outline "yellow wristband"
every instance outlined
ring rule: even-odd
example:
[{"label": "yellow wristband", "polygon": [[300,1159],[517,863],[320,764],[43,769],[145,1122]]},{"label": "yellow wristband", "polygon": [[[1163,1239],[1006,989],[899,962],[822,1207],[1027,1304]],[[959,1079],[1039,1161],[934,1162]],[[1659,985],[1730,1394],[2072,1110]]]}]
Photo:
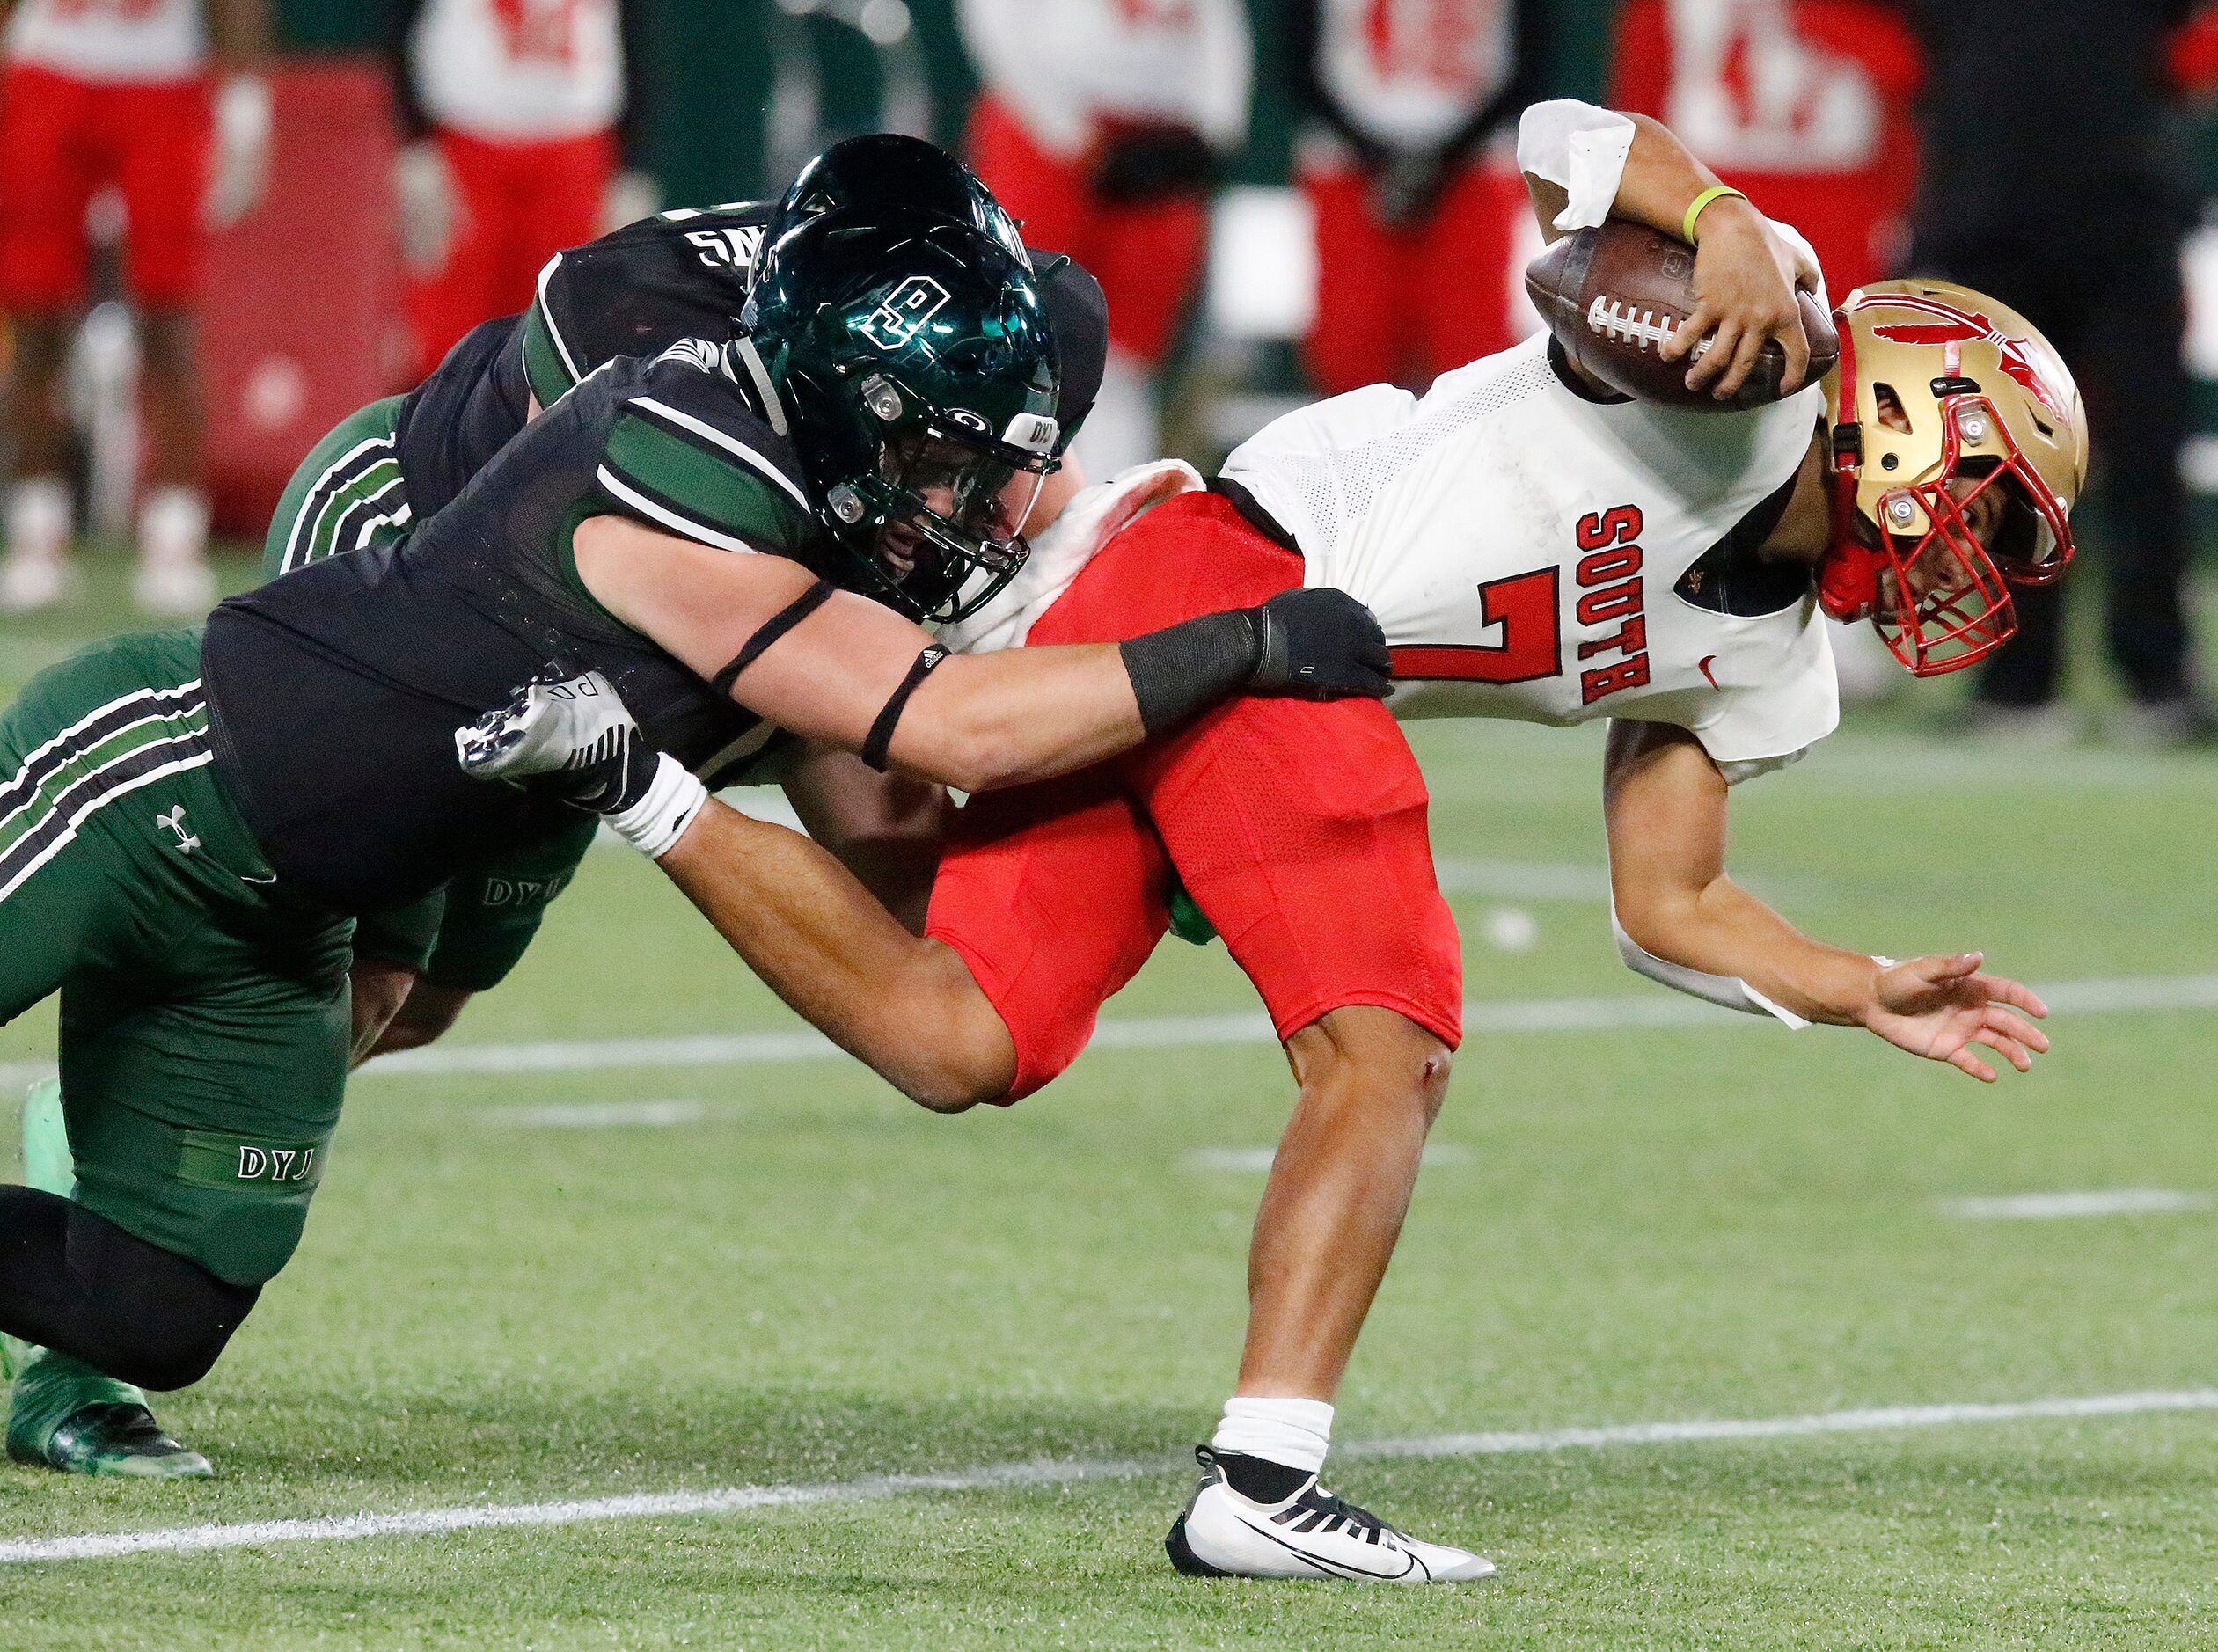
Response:
[{"label": "yellow wristband", "polygon": [[1720,185],[1709,187],[1698,194],[1686,211],[1682,226],[1682,239],[1692,245],[1697,245],[1696,226],[1699,216],[1709,205],[1717,200],[1729,197],[1747,199],[1743,192],[1732,186]]}]

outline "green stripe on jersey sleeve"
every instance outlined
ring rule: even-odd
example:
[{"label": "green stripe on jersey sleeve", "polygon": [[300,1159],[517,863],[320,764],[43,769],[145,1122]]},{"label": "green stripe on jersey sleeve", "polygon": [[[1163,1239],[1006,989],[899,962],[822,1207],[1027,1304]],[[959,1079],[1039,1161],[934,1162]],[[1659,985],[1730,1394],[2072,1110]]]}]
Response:
[{"label": "green stripe on jersey sleeve", "polygon": [[523,342],[523,362],[531,394],[542,409],[551,406],[574,387],[575,381],[565,365],[541,301],[537,298],[526,312]]},{"label": "green stripe on jersey sleeve", "polygon": [[716,452],[642,414],[626,412],[617,420],[604,450],[604,463],[616,479],[647,498],[663,513],[712,530],[704,540],[736,539],[775,554],[798,554],[816,533],[814,521],[777,484],[738,459]]}]

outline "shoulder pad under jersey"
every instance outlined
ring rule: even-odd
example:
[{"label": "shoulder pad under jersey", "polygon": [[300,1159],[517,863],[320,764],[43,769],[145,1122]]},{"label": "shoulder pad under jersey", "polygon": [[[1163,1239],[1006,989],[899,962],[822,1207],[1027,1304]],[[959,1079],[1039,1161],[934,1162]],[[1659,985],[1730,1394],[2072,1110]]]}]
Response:
[{"label": "shoulder pad under jersey", "polygon": [[797,452],[756,410],[728,370],[721,342],[683,340],[629,376],[609,428],[595,479],[600,489],[623,514],[713,546],[814,560],[821,541]]},{"label": "shoulder pad under jersey", "polygon": [[747,296],[772,203],[738,203],[703,209],[687,208],[640,221],[551,259],[542,270],[521,332],[523,362],[533,397],[546,407],[597,367],[621,355],[655,355],[683,338],[723,340],[732,336]]}]

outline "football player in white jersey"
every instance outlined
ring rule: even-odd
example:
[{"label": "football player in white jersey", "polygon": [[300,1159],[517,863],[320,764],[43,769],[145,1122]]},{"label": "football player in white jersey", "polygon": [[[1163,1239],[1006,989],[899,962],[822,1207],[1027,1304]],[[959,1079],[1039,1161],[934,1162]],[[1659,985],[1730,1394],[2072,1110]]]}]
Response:
[{"label": "football player in white jersey", "polygon": [[12,458],[5,506],[6,561],[0,563],[0,611],[47,608],[72,590],[73,504],[61,382],[87,289],[87,207],[103,189],[119,193],[125,207],[124,280],[139,319],[147,485],[138,509],[136,599],[148,613],[196,617],[215,599],[216,583],[204,559],[209,510],[204,486],[201,397],[194,325],[205,232],[240,220],[258,201],[267,181],[273,119],[272,92],[262,75],[270,37],[266,0],[6,0],[0,5],[0,304],[15,327],[15,357],[0,406]]},{"label": "football player in white jersey", "polygon": [[[792,833],[710,807],[660,863],[787,1001],[926,1106],[1014,1101],[1055,1077],[1165,931],[1174,872],[1263,994],[1302,1093],[1267,1184],[1249,1256],[1250,1319],[1236,1391],[1204,1457],[1204,1481],[1167,1540],[1174,1562],[1192,1573],[1432,1582],[1481,1577],[1494,1568],[1475,1553],[1402,1535],[1320,1487],[1336,1389],[1395,1240],[1460,1032],[1460,954],[1430,860],[1424,784],[1394,716],[1465,713],[1563,724],[1609,717],[1604,793],[1619,944],[1629,966],[1677,989],[1788,1025],[1853,1025],[1987,1082],[2047,1049],[2038,997],[1965,951],[1894,961],[1807,938],[1724,875],[1725,815],[1732,785],[1795,759],[1836,721],[1823,612],[1868,618],[1911,672],[1932,676],[1985,656],[2011,632],[2010,586],[2060,574],[2086,458],[2083,421],[2071,379],[2039,336],[1994,301],[1930,282],[1885,282],[1845,301],[1838,371],[1797,391],[1808,357],[1794,287],[1819,283],[1814,261],[1652,122],[1562,102],[1526,112],[1519,160],[1549,234],[1625,217],[1695,240],[1696,311],[1667,347],[1695,388],[1730,397],[1769,340],[1787,354],[1786,398],[1748,412],[1701,412],[1628,400],[1584,376],[1546,336],[1445,376],[1421,398],[1380,385],[1290,415],[1235,452],[1212,488],[1173,497],[1114,536],[1081,571],[1043,567],[985,634],[1039,643],[1115,639],[1302,583],[1345,588],[1376,610],[1403,679],[1392,705],[1243,700],[1116,762],[1044,786],[972,798],[938,874],[925,939],[911,937],[826,856]],[[504,771],[549,773],[584,744],[549,736],[538,705]],[[580,796],[606,781],[589,762],[558,785]]]}]

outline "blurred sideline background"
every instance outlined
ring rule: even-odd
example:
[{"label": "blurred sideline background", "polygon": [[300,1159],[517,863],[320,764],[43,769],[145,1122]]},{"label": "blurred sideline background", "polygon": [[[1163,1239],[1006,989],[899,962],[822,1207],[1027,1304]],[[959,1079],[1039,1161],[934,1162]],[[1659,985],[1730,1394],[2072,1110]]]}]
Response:
[{"label": "blurred sideline background", "polygon": [[[402,0],[269,0],[275,48],[274,159],[268,189],[251,214],[211,238],[200,326],[209,434],[207,484],[218,540],[254,541],[293,466],[333,423],[365,401],[407,386],[437,353],[413,324],[394,170],[406,134],[385,56]],[[1870,0],[1325,0],[1323,15],[1355,18],[1381,55],[1423,36],[1446,55],[1498,58],[1475,83],[1488,91],[1651,104],[1696,145],[1716,132],[1714,162],[1775,215],[1805,224],[1829,213],[1854,221],[1866,266],[1820,241],[1835,281],[1899,267],[1905,253],[1915,149],[1907,142],[1915,44]],[[799,161],[833,138],[882,128],[916,131],[976,157],[980,63],[967,45],[956,0],[625,0],[637,101],[625,161],[651,179],[666,207],[775,195]],[[1305,73],[1303,7],[1290,0],[1249,0],[1253,82],[1243,141],[1220,145],[1197,287],[1170,308],[1156,384],[1162,447],[1207,465],[1276,413],[1345,380],[1430,376],[1421,347],[1394,373],[1319,329],[1318,202],[1352,153]],[[93,300],[70,378],[80,519],[95,544],[126,539],[140,480],[132,391],[139,347],[114,258],[96,255]],[[1539,240],[1517,208],[1506,128],[1497,124],[1467,150],[1494,193],[1458,208],[1437,177],[1416,186],[1435,215],[1463,212],[1453,255],[1425,254],[1467,286],[1478,316],[1460,335],[1491,349],[1532,324],[1515,277]],[[2189,303],[2183,355],[2192,375],[2192,434],[2178,451],[2198,565],[2218,537],[2218,222],[2191,228],[2179,252]],[[2170,69],[2191,83],[2162,118],[2185,201],[2218,198],[2218,128],[2199,92],[2218,72],[2218,26],[2182,0]],[[2080,654],[2096,654],[2097,577],[2075,596]],[[1023,34],[1073,0],[1008,0]],[[1366,210],[1381,200],[1378,157],[1356,154],[1356,174]],[[1689,83],[1690,40],[1715,52],[1713,86]],[[1114,0],[1128,10],[1179,12],[1204,0]],[[2101,558],[2105,510],[2098,493],[2087,537]],[[2057,117],[2101,126],[2110,113],[2089,106]],[[1158,440],[1126,428],[1124,458]],[[2097,423],[2097,457],[2116,432]],[[1329,319],[1349,303],[1328,289]],[[2076,255],[2061,232],[2050,257]],[[514,11],[542,0],[483,0]]]}]

